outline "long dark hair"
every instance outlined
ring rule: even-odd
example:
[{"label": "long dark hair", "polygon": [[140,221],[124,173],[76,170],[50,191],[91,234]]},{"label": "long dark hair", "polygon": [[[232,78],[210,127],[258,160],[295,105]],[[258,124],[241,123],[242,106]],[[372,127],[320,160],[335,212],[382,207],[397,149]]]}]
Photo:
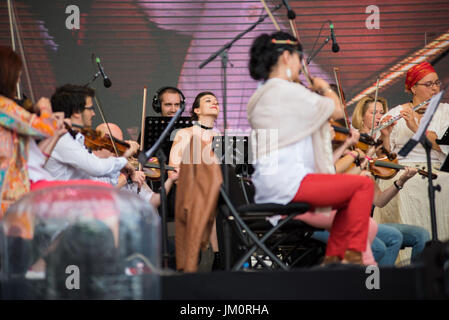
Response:
[{"label": "long dark hair", "polygon": [[19,79],[20,72],[23,65],[21,59],[10,47],[0,46],[0,94],[8,98],[12,99],[16,98],[17,89],[16,85]]},{"label": "long dark hair", "polygon": [[200,107],[200,99],[205,96],[207,95],[211,95],[215,97],[216,99],[216,95],[213,93],[208,91],[204,91],[204,92],[199,93],[196,97],[192,106],[192,108],[190,112],[192,121],[197,121],[198,119],[198,115],[193,111],[196,109]]},{"label": "long dark hair", "polygon": [[[250,52],[249,70],[252,78],[256,80],[267,80],[272,69],[277,63],[280,55],[286,50],[292,53],[296,50],[302,51],[302,46],[293,36],[285,32],[279,31],[270,35],[266,34],[262,34],[255,39],[251,47]],[[276,40],[289,41],[289,43],[275,43]]]}]

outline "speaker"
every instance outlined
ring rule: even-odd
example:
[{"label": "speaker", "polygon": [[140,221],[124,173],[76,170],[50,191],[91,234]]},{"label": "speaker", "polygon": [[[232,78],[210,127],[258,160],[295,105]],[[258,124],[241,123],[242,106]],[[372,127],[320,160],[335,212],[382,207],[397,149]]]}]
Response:
[{"label": "speaker", "polygon": [[181,100],[180,107],[184,107],[185,105],[185,97],[181,91],[178,88],[169,86],[166,86],[159,89],[158,89],[153,98],[152,105],[156,113],[161,113],[161,99],[160,99],[162,95],[165,91],[170,89],[175,91],[178,92],[181,97]]}]

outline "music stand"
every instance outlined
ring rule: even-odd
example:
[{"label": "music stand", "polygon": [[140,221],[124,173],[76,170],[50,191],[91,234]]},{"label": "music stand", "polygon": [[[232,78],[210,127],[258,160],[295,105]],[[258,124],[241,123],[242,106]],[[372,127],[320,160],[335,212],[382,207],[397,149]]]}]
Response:
[{"label": "music stand", "polygon": [[162,211],[161,217],[162,227],[162,246],[164,267],[168,267],[168,260],[169,256],[168,251],[167,213],[167,200],[165,186],[165,171],[166,173],[165,163],[167,158],[165,154],[169,154],[172,143],[172,139],[174,138],[173,132],[175,128],[183,128],[189,126],[190,118],[182,117],[181,116],[185,109],[185,107],[181,106],[173,117],[146,117],[149,118],[144,130],[145,135],[144,138],[144,145],[148,146],[147,151],[139,153],[138,160],[143,167],[150,158],[156,154],[160,164],[160,171],[161,183],[160,192]]},{"label": "music stand", "polygon": [[232,136],[226,135],[226,141],[224,136],[214,136],[212,144],[212,148],[215,154],[220,161],[221,164],[230,164],[235,165],[250,164],[253,162],[253,158],[251,150],[250,140],[248,136]]},{"label": "music stand", "polygon": [[443,135],[441,139],[436,139],[436,143],[440,145],[449,145],[449,126]]},{"label": "music stand", "polygon": [[[149,116],[145,118],[144,135],[144,150],[148,150],[152,145],[154,145],[165,129],[172,118],[172,117]],[[169,156],[174,137],[176,133],[179,129],[192,126],[193,124],[191,117],[180,117],[175,123],[172,130],[169,134],[165,139],[161,147],[166,156]]]},{"label": "music stand", "polygon": [[425,113],[420,122],[419,128],[409,141],[404,146],[399,152],[398,154],[405,157],[409,154],[418,143],[421,143],[425,150],[427,159],[428,181],[428,191],[430,206],[431,221],[432,239],[426,245],[430,245],[434,243],[439,243],[437,231],[435,201],[435,191],[441,191],[441,186],[439,185],[433,186],[432,177],[431,155],[432,143],[428,139],[425,134],[428,127],[444,93],[447,87],[439,93],[433,96]]}]

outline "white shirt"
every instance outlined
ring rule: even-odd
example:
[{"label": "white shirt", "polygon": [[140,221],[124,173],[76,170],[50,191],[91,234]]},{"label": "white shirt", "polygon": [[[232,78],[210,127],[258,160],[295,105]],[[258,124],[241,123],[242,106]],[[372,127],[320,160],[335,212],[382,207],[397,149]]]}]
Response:
[{"label": "white shirt", "polygon": [[150,200],[154,192],[146,184],[142,185],[142,186],[139,193],[137,193],[138,189],[138,184],[134,182],[135,183],[129,184],[127,183],[122,189],[126,190],[134,194],[136,194],[143,200],[148,203],[149,203]]},{"label": "white shirt", "polygon": [[84,136],[78,132],[75,140],[68,132],[59,139],[45,167],[53,176],[57,180],[66,180],[93,179],[116,184],[121,170],[127,163],[127,159],[123,157],[110,157],[105,159],[99,158],[92,153],[90,153],[84,145]]},{"label": "white shirt", "polygon": [[[390,136],[390,145],[392,153],[398,153],[414,134],[406,125],[406,121],[403,119],[398,120],[396,125],[394,126]],[[427,129],[429,131],[435,132],[439,138],[441,138],[449,125],[449,104],[445,103],[441,103],[438,107]],[[425,150],[421,144],[417,144],[412,151],[408,154],[406,158],[398,155],[399,162],[427,162]],[[431,152],[431,161],[443,162],[449,150],[448,146],[441,146],[444,154],[433,149]],[[384,115],[390,115],[394,117],[400,114],[402,108],[402,104],[392,109]]]},{"label": "white shirt", "polygon": [[50,181],[54,180],[53,176],[44,168],[46,158],[41,151],[38,146],[34,139],[30,139],[29,146],[29,152],[27,164],[28,168],[29,179],[34,182],[40,181],[41,180],[45,180]]},{"label": "white shirt", "polygon": [[296,194],[303,179],[307,174],[315,172],[314,157],[314,151],[312,141],[312,137],[309,136],[305,138],[278,150],[270,153],[258,159],[254,166],[255,170],[252,179],[255,186],[255,203],[271,203],[286,204],[290,202]]}]

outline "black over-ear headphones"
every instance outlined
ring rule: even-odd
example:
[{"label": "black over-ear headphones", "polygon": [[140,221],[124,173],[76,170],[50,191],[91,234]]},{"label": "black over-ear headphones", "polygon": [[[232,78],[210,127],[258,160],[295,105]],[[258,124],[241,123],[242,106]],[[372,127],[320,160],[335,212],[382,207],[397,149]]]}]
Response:
[{"label": "black over-ear headphones", "polygon": [[155,94],[153,98],[152,106],[156,113],[161,113],[161,99],[160,99],[165,90],[171,89],[177,92],[178,92],[181,97],[180,107],[184,107],[185,105],[185,97],[181,91],[178,88],[174,87],[167,86],[159,89],[158,90]]}]

